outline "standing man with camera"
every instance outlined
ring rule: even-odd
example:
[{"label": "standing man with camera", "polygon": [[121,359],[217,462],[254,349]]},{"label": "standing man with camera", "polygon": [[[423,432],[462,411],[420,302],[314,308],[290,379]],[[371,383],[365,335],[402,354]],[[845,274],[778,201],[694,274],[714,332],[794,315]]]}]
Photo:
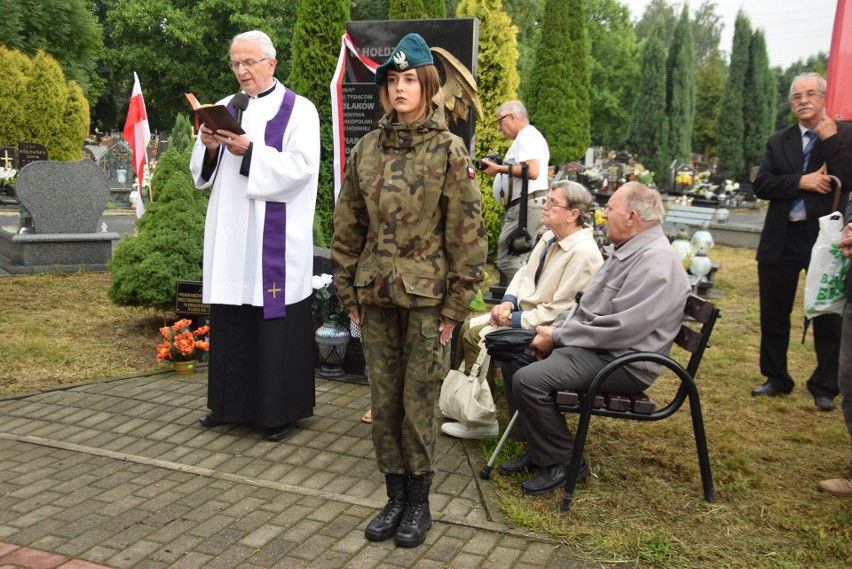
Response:
[{"label": "standing man with camera", "polygon": [[509,237],[518,226],[522,185],[521,174],[521,164],[528,164],[528,202],[526,228],[534,244],[538,235],[542,213],[542,205],[547,198],[548,186],[547,174],[550,155],[547,143],[540,131],[530,124],[526,109],[520,101],[508,101],[497,109],[498,127],[505,138],[513,141],[501,164],[491,159],[492,155],[481,160],[482,171],[489,176],[494,176],[493,191],[494,198],[506,209],[499,239],[496,266],[500,273],[500,286],[507,286],[515,274],[527,261],[529,253],[514,255],[510,253],[507,241]]}]

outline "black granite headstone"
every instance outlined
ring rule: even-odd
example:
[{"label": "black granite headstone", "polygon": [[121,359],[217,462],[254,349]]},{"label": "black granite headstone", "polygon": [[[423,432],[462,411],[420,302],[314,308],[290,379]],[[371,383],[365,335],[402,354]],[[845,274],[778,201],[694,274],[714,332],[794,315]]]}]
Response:
[{"label": "black granite headstone", "polygon": [[24,142],[20,142],[18,146],[19,154],[19,169],[32,162],[39,161],[44,161],[48,160],[48,151],[43,145],[36,143]]}]

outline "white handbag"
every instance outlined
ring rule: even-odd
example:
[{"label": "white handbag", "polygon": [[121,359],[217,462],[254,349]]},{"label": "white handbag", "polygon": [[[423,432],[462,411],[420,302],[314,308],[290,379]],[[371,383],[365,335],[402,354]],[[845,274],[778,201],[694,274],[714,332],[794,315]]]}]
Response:
[{"label": "white handbag", "polygon": [[496,409],[490,389],[485,377],[490,362],[490,358],[482,342],[480,342],[480,352],[469,374],[455,369],[450,370],[444,380],[441,390],[439,402],[440,408],[444,415],[456,420],[469,427],[484,426],[492,424],[496,418]]}]

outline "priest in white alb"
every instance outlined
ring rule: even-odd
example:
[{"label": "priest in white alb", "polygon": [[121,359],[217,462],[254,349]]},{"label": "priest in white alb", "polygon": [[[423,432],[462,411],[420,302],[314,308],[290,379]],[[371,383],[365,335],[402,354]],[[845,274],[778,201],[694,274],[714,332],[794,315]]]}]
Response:
[{"label": "priest in white alb", "polygon": [[189,166],[197,187],[211,189],[205,229],[203,268],[203,301],[211,305],[210,360],[208,375],[208,406],[211,412],[199,420],[206,427],[230,423],[250,423],[266,430],[267,440],[280,440],[292,434],[295,422],[312,415],[315,402],[313,366],[313,332],[310,302],[313,255],[312,229],[317,191],[320,151],[320,125],[315,106],[274,79],[276,50],[264,32],[252,31],[235,36],[230,46],[230,63],[242,92],[221,101],[240,122],[244,135],[225,130],[212,131],[202,123]]}]

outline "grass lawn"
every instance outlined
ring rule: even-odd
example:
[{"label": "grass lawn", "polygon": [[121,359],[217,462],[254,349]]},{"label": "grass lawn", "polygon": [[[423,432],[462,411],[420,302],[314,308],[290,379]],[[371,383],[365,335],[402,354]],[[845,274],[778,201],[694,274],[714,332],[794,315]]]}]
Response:
[{"label": "grass lawn", "polygon": [[[839,409],[828,413],[818,411],[803,384],[815,366],[812,332],[801,345],[802,301],[797,301],[789,360],[797,387],[790,396],[770,399],[749,397],[750,390],[762,382],[758,366],[759,337],[755,251],[718,246],[709,255],[723,266],[715,278],[722,313],[698,376],[717,498],[712,505],[703,500],[688,408],[665,421],[645,424],[594,417],[585,451],[595,475],[578,485],[571,512],[558,514],[561,493],[533,498],[522,496],[518,487],[523,477],[493,475],[491,483],[497,488],[504,512],[517,524],[554,535],[579,548],[588,560],[607,566],[628,563],[664,567],[734,567],[739,568],[852,567],[852,501],[818,493],[817,481],[838,475],[848,469],[849,441]],[[163,314],[115,306],[106,298],[109,274],[82,273],[0,277],[0,395],[31,390],[46,386],[157,370],[154,354]],[[661,404],[674,385],[674,379],[663,377],[654,385],[653,397]],[[481,442],[485,458],[496,440]],[[518,446],[507,445],[506,456],[523,451]],[[500,424],[508,423],[504,411]]]}]

